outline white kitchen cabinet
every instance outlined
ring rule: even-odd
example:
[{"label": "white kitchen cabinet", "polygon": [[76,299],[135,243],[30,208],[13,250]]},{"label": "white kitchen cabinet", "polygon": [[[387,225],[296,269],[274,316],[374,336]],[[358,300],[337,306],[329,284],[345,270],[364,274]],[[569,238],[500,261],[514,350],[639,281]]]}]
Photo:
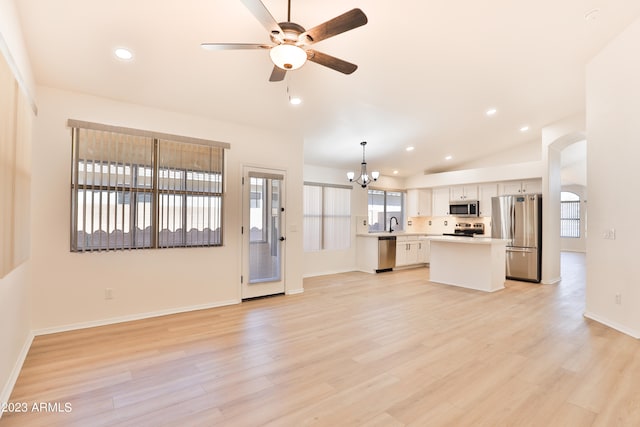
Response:
[{"label": "white kitchen cabinet", "polygon": [[445,216],[449,215],[449,211],[450,193],[449,187],[442,187],[440,188],[434,188],[432,191],[432,216]]},{"label": "white kitchen cabinet", "polygon": [[427,189],[411,189],[407,191],[407,217],[426,216],[431,216],[432,212],[431,205],[431,199],[432,197],[431,190]]},{"label": "white kitchen cabinet", "polygon": [[538,193],[542,193],[542,180],[540,179],[536,179],[532,180],[527,180],[522,182],[522,185],[523,193],[532,194]]},{"label": "white kitchen cabinet", "polygon": [[461,185],[457,186],[450,187],[450,201],[467,201],[478,200],[478,185]]},{"label": "white kitchen cabinet", "polygon": [[419,259],[421,249],[424,245],[424,243],[416,239],[418,237],[408,236],[397,237],[396,246],[396,267],[413,265],[424,262]]},{"label": "white kitchen cabinet", "polygon": [[430,245],[429,240],[426,240],[422,239],[418,241],[418,263],[429,263],[430,261]]},{"label": "white kitchen cabinet", "polygon": [[541,179],[531,179],[533,180],[513,181],[501,182],[499,192],[500,195],[521,194],[542,193],[542,183]]},{"label": "white kitchen cabinet", "polygon": [[492,209],[492,198],[498,195],[498,183],[488,183],[479,185],[479,192],[480,212],[479,216],[484,217],[491,217]]}]

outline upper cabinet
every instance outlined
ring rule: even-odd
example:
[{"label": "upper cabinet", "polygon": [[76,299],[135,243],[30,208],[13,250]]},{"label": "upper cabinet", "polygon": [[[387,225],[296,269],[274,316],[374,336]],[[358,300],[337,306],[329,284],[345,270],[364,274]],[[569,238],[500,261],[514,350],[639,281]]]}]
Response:
[{"label": "upper cabinet", "polygon": [[432,191],[433,196],[432,199],[433,200],[432,207],[432,216],[445,216],[449,215],[450,191],[449,187],[443,187],[439,188],[434,188]]},{"label": "upper cabinet", "polygon": [[492,207],[492,203],[491,199],[498,195],[498,183],[488,183],[479,185],[479,193],[480,211],[479,215],[482,217],[491,217]]},{"label": "upper cabinet", "polygon": [[533,180],[515,181],[510,181],[504,182],[499,185],[499,195],[517,194],[521,194],[542,193],[542,179],[531,179]]},{"label": "upper cabinet", "polygon": [[478,200],[478,185],[461,185],[457,186],[450,187],[450,201],[465,201]]},{"label": "upper cabinet", "polygon": [[431,208],[432,200],[432,193],[430,189],[411,189],[407,191],[407,217],[424,216],[432,216],[432,206]]},{"label": "upper cabinet", "polygon": [[407,217],[426,216],[440,217],[449,215],[449,208],[450,202],[467,201],[479,201],[480,208],[479,217],[491,217],[492,209],[492,198],[501,195],[542,193],[542,179],[531,179],[529,180],[509,181],[475,184],[469,184],[446,187],[438,187],[430,189],[413,189],[407,190],[406,206],[407,210]]}]

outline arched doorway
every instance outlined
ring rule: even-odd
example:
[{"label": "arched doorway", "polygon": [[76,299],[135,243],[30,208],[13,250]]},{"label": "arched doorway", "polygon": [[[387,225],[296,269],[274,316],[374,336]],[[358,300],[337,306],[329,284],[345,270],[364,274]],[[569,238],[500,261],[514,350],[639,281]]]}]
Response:
[{"label": "arched doorway", "polygon": [[584,115],[578,115],[571,118],[549,126],[543,129],[542,136],[542,150],[543,174],[542,178],[543,188],[543,239],[542,262],[542,284],[549,284],[558,283],[561,279],[561,272],[560,210],[560,195],[562,187],[561,168],[562,170],[561,152],[571,145],[586,139],[585,130]]}]

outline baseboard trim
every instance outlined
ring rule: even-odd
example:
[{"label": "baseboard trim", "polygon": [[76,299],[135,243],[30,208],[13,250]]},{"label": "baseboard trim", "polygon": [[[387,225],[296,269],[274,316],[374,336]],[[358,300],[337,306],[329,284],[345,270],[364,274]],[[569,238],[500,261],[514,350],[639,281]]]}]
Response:
[{"label": "baseboard trim", "polygon": [[356,271],[352,268],[348,269],[344,269],[336,270],[321,272],[317,272],[305,274],[303,275],[303,279],[305,278],[309,278],[328,275],[335,274],[339,274],[351,272]]},{"label": "baseboard trim", "polygon": [[561,281],[561,277],[557,277],[549,280],[544,280],[540,282],[545,285],[550,285],[559,283]]},{"label": "baseboard trim", "polygon": [[288,290],[284,293],[287,295],[291,295],[300,294],[304,293],[304,288],[300,288],[298,289]]},{"label": "baseboard trim", "polygon": [[[4,386],[0,395],[0,403],[5,402],[9,402],[10,397],[21,370],[30,348],[35,335],[31,331],[27,337],[20,352],[16,361],[10,376]],[[0,410],[0,419],[2,416],[3,412]]]},{"label": "baseboard trim", "polygon": [[48,328],[38,329],[33,331],[33,335],[37,336],[70,331],[108,325],[163,316],[188,312],[208,309],[237,304],[241,304],[241,300],[230,300],[209,304],[205,304],[176,308],[169,309],[111,318],[94,321],[70,324]]},{"label": "baseboard trim", "polygon": [[636,339],[640,339],[640,332],[610,320],[604,317],[591,312],[584,312],[583,316],[587,318],[595,321],[618,331],[625,334],[630,336]]}]

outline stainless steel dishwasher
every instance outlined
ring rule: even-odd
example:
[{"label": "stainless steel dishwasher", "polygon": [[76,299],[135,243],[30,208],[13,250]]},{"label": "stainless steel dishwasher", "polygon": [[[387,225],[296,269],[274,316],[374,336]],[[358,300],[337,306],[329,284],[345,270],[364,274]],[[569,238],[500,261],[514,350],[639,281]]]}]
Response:
[{"label": "stainless steel dishwasher", "polygon": [[395,267],[396,257],[396,236],[378,236],[378,263],[376,273],[387,271],[391,271]]}]

